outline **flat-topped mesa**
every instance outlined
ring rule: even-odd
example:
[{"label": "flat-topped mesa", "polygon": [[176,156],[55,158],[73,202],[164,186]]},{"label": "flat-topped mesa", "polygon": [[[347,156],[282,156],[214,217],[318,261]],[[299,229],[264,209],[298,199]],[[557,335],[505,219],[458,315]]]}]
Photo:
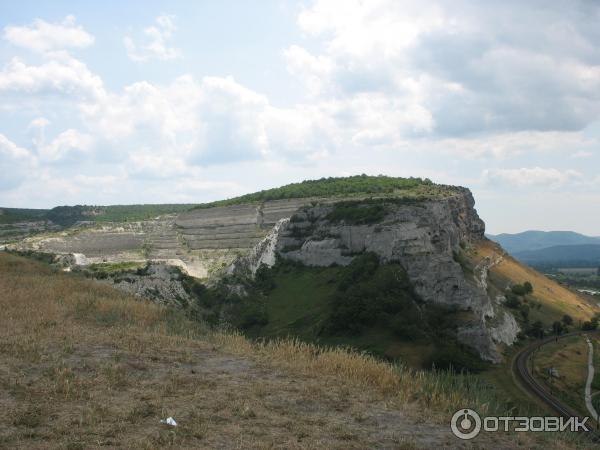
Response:
[{"label": "flat-topped mesa", "polygon": [[[405,179],[380,176],[374,177],[363,176],[343,178],[331,178],[292,184],[286,186],[200,206],[189,211],[179,214],[176,223],[179,232],[187,246],[193,250],[226,249],[235,249],[242,250],[252,248],[279,220],[292,217],[297,210],[311,204],[330,204],[343,201],[373,199],[385,199],[396,200],[403,198],[415,200],[420,199],[440,199],[456,197],[472,206],[474,202],[468,189],[451,186],[436,185],[427,180],[413,178]],[[318,195],[327,192],[331,195]]]},{"label": "flat-topped mesa", "polygon": [[290,215],[281,213],[278,226],[246,256],[235,262],[232,271],[256,270],[261,263],[271,265],[276,261],[275,255],[311,266],[348,265],[358,255],[368,252],[376,253],[383,262],[399,262],[405,269],[416,291],[424,301],[452,306],[471,313],[471,321],[457,330],[458,339],[476,349],[484,359],[500,361],[497,344],[512,344],[516,338],[518,327],[513,317],[499,308],[499,301],[488,296],[485,285],[488,267],[480,267],[478,273],[467,276],[457,257],[463,249],[484,238],[485,226],[474,208],[474,199],[468,189],[455,188],[452,194],[439,198],[413,198],[393,197],[307,202]]},{"label": "flat-topped mesa", "polygon": [[440,199],[415,200],[393,199],[371,199],[304,206],[291,216],[290,223],[281,229],[277,249],[284,256],[310,265],[349,264],[355,254],[374,251],[384,262],[400,261],[404,258],[420,256],[426,258],[438,254],[443,254],[450,258],[462,247],[484,237],[484,225],[473,207],[471,192],[466,191],[461,195]]},{"label": "flat-topped mesa", "polygon": [[[47,211],[47,215],[62,221],[65,228],[64,232],[38,235],[21,241],[13,247],[64,254],[77,253],[86,257],[77,259],[91,263],[129,260],[157,260],[181,266],[191,275],[202,278],[208,278],[219,274],[237,258],[250,252],[280,219],[292,216],[297,209],[314,201],[323,204],[341,200],[345,197],[387,196],[392,197],[408,195],[412,196],[425,195],[444,196],[455,193],[457,189],[435,185],[429,181],[416,178],[398,178],[360,175],[346,178],[326,178],[301,182],[199,206],[190,211],[191,205],[146,205],[95,207],[84,206],[60,207]],[[89,212],[103,211],[102,224],[94,222],[84,228],[76,225],[82,216],[93,218],[97,216]],[[172,215],[140,220],[136,218],[155,212],[181,211],[185,206],[185,210],[177,216]],[[106,216],[120,218],[119,222],[105,222]]]},{"label": "flat-topped mesa", "polygon": [[[162,261],[180,266],[191,275],[201,278],[211,278],[220,274],[238,258],[250,253],[269,232],[279,220],[292,217],[301,209],[311,205],[329,205],[345,201],[361,202],[371,198],[379,201],[400,202],[405,196],[409,204],[424,203],[432,205],[452,204],[449,214],[455,214],[454,220],[465,223],[458,228],[461,235],[451,243],[456,247],[458,240],[469,240],[464,235],[483,236],[483,224],[477,219],[470,220],[474,201],[469,191],[463,188],[427,184],[422,186],[417,183],[417,188],[395,190],[391,192],[357,193],[327,197],[311,197],[252,201],[248,203],[236,203],[241,199],[233,199],[224,203],[234,203],[220,206],[221,202],[183,212],[175,216],[166,216],[156,219],[138,222],[108,223],[98,226],[39,236],[21,242],[15,247],[59,254],[82,254],[85,258],[78,259],[88,263],[135,260]],[[425,200],[421,200],[422,195],[430,195]],[[380,180],[378,176],[366,179]]]},{"label": "flat-topped mesa", "polygon": [[[347,265],[359,254],[370,252],[377,254],[383,262],[398,262],[404,267],[418,295],[427,302],[454,306],[471,314],[470,322],[458,330],[458,338],[478,350],[484,358],[497,361],[496,343],[512,344],[518,329],[513,317],[498,308],[498,300],[489,298],[485,288],[486,267],[481,267],[473,274],[466,274],[457,257],[463,249],[484,238],[485,227],[474,208],[474,198],[467,188],[437,185],[418,179],[399,179],[360,176],[347,179],[331,179],[300,183],[199,207],[173,216],[132,223],[115,223],[89,229],[72,230],[23,240],[17,248],[76,255],[76,264],[121,261],[159,261],[180,267],[191,275],[212,282],[225,274],[235,272],[252,276],[261,264],[273,265],[279,256],[313,266]],[[366,192],[354,190],[355,184],[370,183]],[[331,195],[321,195],[332,186],[336,188]]]}]

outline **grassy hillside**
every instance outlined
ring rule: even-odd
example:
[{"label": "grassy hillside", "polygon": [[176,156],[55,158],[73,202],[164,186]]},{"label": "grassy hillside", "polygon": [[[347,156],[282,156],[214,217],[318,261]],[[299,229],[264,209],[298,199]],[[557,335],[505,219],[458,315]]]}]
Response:
[{"label": "grassy hillside", "polygon": [[419,342],[402,338],[396,335],[389,324],[379,322],[371,324],[353,333],[346,332],[334,333],[327,332],[330,317],[335,309],[334,300],[343,271],[341,267],[318,268],[302,267],[292,272],[277,267],[273,276],[273,289],[269,290],[264,297],[265,319],[264,325],[251,325],[246,329],[249,335],[255,337],[277,337],[294,336],[306,341],[319,343],[323,345],[348,346],[380,356],[403,361],[412,367],[422,367],[427,365],[434,349],[432,344],[423,340]]},{"label": "grassy hillside", "polygon": [[489,276],[490,291],[497,294],[504,293],[506,288],[516,284],[531,283],[534,291],[523,299],[528,301],[528,322],[532,323],[539,320],[548,327],[555,321],[561,321],[564,315],[567,314],[572,317],[576,324],[588,320],[594,315],[600,312],[600,308],[593,302],[588,301],[583,297],[521,263],[504,252],[502,248],[492,241],[484,240],[477,245],[471,256],[475,265],[484,258],[495,260],[501,258],[500,262],[491,268]]},{"label": "grassy hillside", "polygon": [[[4,420],[0,422],[0,447],[29,449],[40,448],[86,449],[91,448],[286,448],[440,448],[454,442],[447,425],[451,413],[467,404],[482,412],[507,413],[502,395],[468,375],[415,372],[342,349],[325,349],[287,339],[253,344],[238,334],[210,331],[177,312],[129,296],[91,280],[56,271],[42,263],[0,252],[0,360],[0,399]],[[517,446],[517,437],[494,433],[477,438],[476,444],[489,448]],[[180,425],[174,429],[160,424],[159,420],[172,415]],[[519,444],[530,445],[544,436],[518,436]],[[564,443],[553,441],[552,447],[566,448]]]},{"label": "grassy hillside", "polygon": [[104,222],[119,222],[147,220],[162,215],[179,213],[190,209],[194,205],[186,204],[146,204],[144,205],[120,205],[98,206],[79,205],[75,206],[60,206],[52,209],[47,213],[47,218],[60,225],[65,226],[70,226],[79,221]]},{"label": "grassy hillside", "polygon": [[67,227],[79,221],[104,222],[119,222],[147,220],[161,215],[178,213],[189,210],[194,204],[145,204],[141,205],[120,205],[98,206],[87,205],[65,206],[59,206],[48,210],[38,209],[0,208],[0,224],[10,224],[20,222],[26,222],[50,220],[56,224]]},{"label": "grassy hillside", "polygon": [[[415,367],[445,367],[450,366],[478,371],[488,369],[468,349],[458,344],[454,338],[453,330],[473,319],[469,312],[462,312],[426,304],[415,294],[408,280],[403,278],[403,270],[399,265],[373,263],[366,254],[356,258],[349,267],[313,268],[281,261],[272,269],[260,273],[255,287],[250,287],[250,300],[242,302],[233,311],[234,323],[253,337],[268,337],[295,336],[307,341],[328,345],[348,345],[383,358],[397,359]],[[471,278],[477,266],[485,260],[499,261],[488,273],[488,288],[491,296],[506,295],[516,303],[507,309],[515,316],[523,332],[535,338],[537,329],[550,333],[554,322],[562,322],[566,314],[572,319],[571,328],[579,326],[600,312],[597,304],[562,286],[509,256],[495,243],[484,239],[476,247],[457,257]],[[529,281],[534,292],[520,293],[518,289]],[[504,292],[511,287],[520,295]]]},{"label": "grassy hillside", "polygon": [[416,294],[402,266],[396,263],[382,264],[376,255],[367,253],[357,257],[347,267],[309,267],[281,259],[273,268],[259,270],[255,282],[245,282],[249,297],[240,299],[233,297],[224,302],[225,295],[199,291],[199,302],[204,306],[221,308],[214,317],[225,317],[253,338],[274,338],[291,336],[322,345],[347,346],[387,359],[399,361],[418,368],[432,367],[479,370],[485,366],[471,350],[456,341],[454,329],[474,318],[471,313],[426,303]]},{"label": "grassy hillside", "polygon": [[8,208],[0,207],[0,224],[11,224],[21,222],[32,222],[46,220],[46,216],[49,210],[43,209],[30,209]]},{"label": "grassy hillside", "polygon": [[433,184],[429,179],[390,177],[381,175],[377,176],[364,175],[322,178],[317,180],[308,180],[298,183],[294,183],[233,198],[199,205],[194,208],[205,208],[217,206],[223,206],[264,201],[298,198],[321,197],[346,197],[365,194],[378,195],[392,194],[423,197],[444,195],[452,191],[451,187]]},{"label": "grassy hillside", "polygon": [[[589,414],[586,409],[584,397],[587,372],[588,346],[583,336],[573,336],[543,346],[536,352],[534,376],[550,391],[557,397],[572,408],[585,416]],[[547,370],[552,367],[557,371],[551,378]]]}]

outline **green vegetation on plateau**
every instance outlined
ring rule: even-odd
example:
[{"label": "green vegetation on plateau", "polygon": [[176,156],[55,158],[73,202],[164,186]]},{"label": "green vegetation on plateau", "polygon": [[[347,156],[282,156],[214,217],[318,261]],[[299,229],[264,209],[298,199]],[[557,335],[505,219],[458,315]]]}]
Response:
[{"label": "green vegetation on plateau", "polygon": [[[0,224],[10,224],[20,222],[49,220],[58,225],[68,227],[78,222],[120,222],[148,220],[161,215],[180,213],[191,209],[233,205],[271,200],[316,197],[348,197],[369,195],[374,196],[396,196],[408,199],[420,199],[441,196],[453,191],[453,187],[433,184],[429,179],[389,177],[381,175],[377,176],[364,175],[323,178],[316,180],[308,180],[233,198],[202,204],[151,204],[99,206],[91,205],[60,206],[50,209],[30,209],[0,208]],[[372,205],[372,209],[381,209],[380,205]],[[346,204],[347,210],[355,205]]]},{"label": "green vegetation on plateau", "polygon": [[387,206],[391,204],[408,204],[417,205],[429,197],[420,194],[408,197],[403,197],[371,198],[359,200],[350,200],[337,202],[333,206],[333,210],[327,215],[326,219],[334,223],[343,222],[348,225],[374,224],[383,221],[388,211]]},{"label": "green vegetation on plateau", "polygon": [[0,224],[9,224],[21,222],[28,222],[41,221],[46,220],[46,215],[49,210],[45,209],[31,209],[9,208],[0,208]]},{"label": "green vegetation on plateau", "polygon": [[143,205],[121,205],[99,206],[78,205],[74,206],[62,206],[56,207],[48,212],[47,218],[53,222],[65,226],[69,226],[79,221],[104,222],[122,222],[147,220],[165,214],[174,214],[188,210],[194,205],[186,204],[145,204]]},{"label": "green vegetation on plateau", "polygon": [[379,222],[384,219],[386,212],[385,207],[381,204],[368,204],[355,201],[337,202],[332,212],[328,214],[327,219],[333,222],[338,222],[343,221],[347,224],[355,225]]},{"label": "green vegetation on plateau", "polygon": [[344,197],[363,194],[378,195],[393,194],[401,192],[405,194],[413,194],[423,196],[433,196],[442,194],[450,189],[446,186],[436,185],[428,179],[391,177],[382,175],[376,176],[363,175],[349,176],[350,177],[332,177],[315,180],[306,180],[299,183],[294,183],[276,188],[264,190],[229,199],[217,201],[196,206],[193,208],[205,208],[274,200],[317,197]]},{"label": "green vegetation on plateau", "polygon": [[121,205],[99,206],[86,205],[64,206],[59,206],[49,210],[45,210],[5,208],[0,208],[0,224],[8,224],[22,222],[44,221],[49,220],[58,225],[68,227],[80,221],[93,222],[122,222],[147,220],[161,215],[178,213],[189,210],[194,204],[144,204],[142,205]]},{"label": "green vegetation on plateau", "polygon": [[355,176],[322,178],[317,180],[308,180],[237,197],[199,205],[191,204],[152,204],[99,206],[89,205],[61,206],[50,209],[30,209],[0,208],[0,224],[30,221],[49,221],[67,228],[80,221],[93,222],[119,222],[147,220],[160,215],[180,213],[191,209],[233,205],[271,200],[316,197],[348,197],[366,195],[380,196],[390,195],[406,197],[423,198],[439,196],[452,191],[451,187],[433,184],[429,179],[380,176],[369,176],[364,174]]}]

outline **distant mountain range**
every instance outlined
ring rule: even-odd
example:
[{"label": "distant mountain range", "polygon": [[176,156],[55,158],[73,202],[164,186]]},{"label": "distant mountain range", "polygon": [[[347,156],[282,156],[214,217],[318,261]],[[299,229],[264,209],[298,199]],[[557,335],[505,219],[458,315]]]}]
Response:
[{"label": "distant mountain range", "polygon": [[514,234],[509,234],[505,233],[496,235],[487,235],[488,238],[499,243],[507,252],[512,253],[543,249],[548,247],[577,245],[588,244],[600,244],[600,237],[592,237],[570,231],[538,231],[532,230]]},{"label": "distant mountain range", "polygon": [[581,245],[565,245],[549,247],[544,249],[526,251],[513,253],[513,256],[523,262],[532,264],[551,263],[556,263],[557,266],[576,266],[600,265],[600,244],[583,244]]},{"label": "distant mountain range", "polygon": [[498,243],[514,257],[529,264],[550,264],[570,266],[579,265],[600,265],[600,237],[592,237],[569,231],[526,231],[521,233],[511,234],[487,235],[488,238]]}]

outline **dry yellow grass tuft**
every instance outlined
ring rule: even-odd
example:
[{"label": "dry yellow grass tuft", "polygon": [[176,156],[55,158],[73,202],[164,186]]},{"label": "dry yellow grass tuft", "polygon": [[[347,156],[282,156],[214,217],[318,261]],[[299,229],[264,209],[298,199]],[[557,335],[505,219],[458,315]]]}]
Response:
[{"label": "dry yellow grass tuft", "polygon": [[[489,389],[481,388],[472,377],[415,372],[342,348],[326,349],[294,340],[252,343],[238,333],[209,331],[200,324],[186,319],[183,314],[139,299],[74,275],[57,272],[40,263],[0,252],[0,409],[6,413],[0,424],[0,448],[45,448],[84,449],[100,447],[153,448],[426,448],[462,446],[448,430],[449,413],[468,404],[483,413],[501,409]],[[507,448],[535,443],[532,437],[491,434],[481,436],[475,443],[484,447]],[[172,415],[180,425],[173,428],[159,422]],[[564,442],[554,441],[551,446],[565,447]]]}]

